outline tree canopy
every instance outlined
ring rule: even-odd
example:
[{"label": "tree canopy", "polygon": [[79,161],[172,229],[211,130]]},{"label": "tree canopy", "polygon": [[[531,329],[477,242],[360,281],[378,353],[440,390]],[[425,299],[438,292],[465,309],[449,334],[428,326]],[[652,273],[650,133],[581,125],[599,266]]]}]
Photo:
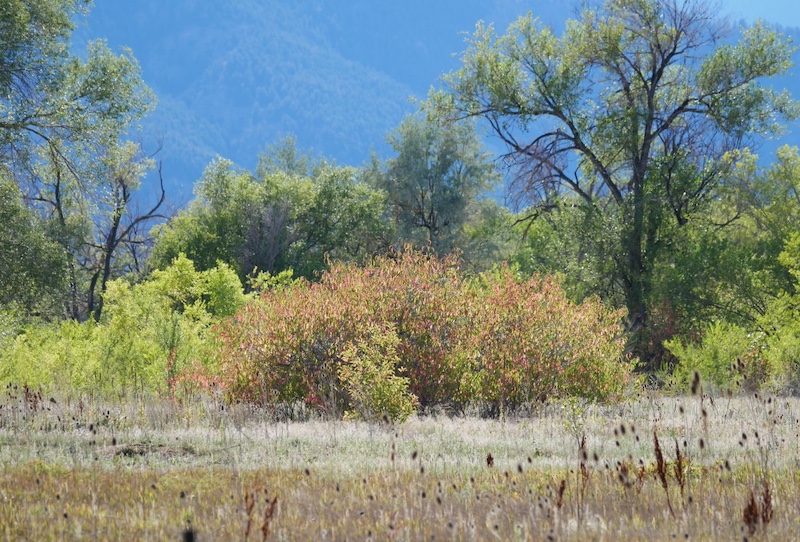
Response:
[{"label": "tree canopy", "polygon": [[203,270],[213,268],[219,259],[232,266],[244,283],[255,270],[275,274],[291,269],[299,276],[313,278],[325,267],[327,258],[359,261],[385,246],[385,224],[381,221],[383,196],[357,180],[355,169],[302,159],[285,145],[280,152],[262,157],[260,165],[255,173],[240,169],[228,160],[219,159],[210,164],[196,187],[196,199],[169,224],[159,230],[152,261],[158,269],[169,265],[178,254],[184,253]]},{"label": "tree canopy", "polygon": [[21,167],[40,157],[37,151],[44,149],[74,170],[81,168],[74,153],[81,149],[96,149],[112,143],[152,107],[154,96],[141,80],[138,65],[129,49],[115,55],[102,40],[90,42],[85,61],[71,51],[71,37],[78,18],[86,15],[90,2],[86,0],[57,0],[53,1],[17,0],[0,5],[0,126],[0,155]]},{"label": "tree canopy", "polygon": [[479,139],[471,122],[446,123],[430,115],[407,116],[397,130],[389,135],[388,140],[396,154],[382,167],[375,159],[367,175],[372,185],[386,193],[389,212],[401,243],[412,243],[418,246],[429,246],[438,254],[446,254],[463,243],[464,227],[476,212],[478,199],[497,184],[499,177],[495,166]]},{"label": "tree canopy", "polygon": [[27,207],[39,216],[39,231],[59,247],[66,265],[66,278],[57,282],[66,286],[62,298],[65,314],[74,319],[99,318],[106,283],[132,269],[140,270],[145,226],[160,215],[157,211],[164,201],[163,183],[154,204],[141,212],[133,202],[144,174],[155,165],[138,144],[124,140],[136,123],[155,106],[155,96],[142,80],[139,67],[130,49],[116,54],[101,40],[90,42],[84,56],[75,53],[72,46],[72,34],[78,22],[87,15],[91,2],[80,0],[17,0],[0,4],[0,158],[6,175],[18,185]]},{"label": "tree canopy", "polygon": [[613,266],[613,279],[628,310],[631,330],[645,327],[653,303],[651,281],[656,263],[669,247],[672,229],[686,225],[705,205],[729,176],[731,163],[725,156],[781,129],[781,122],[798,117],[798,107],[787,92],[771,89],[763,79],[788,71],[793,50],[790,42],[762,22],[743,30],[739,42],[729,45],[730,28],[707,3],[693,0],[607,0],[599,9],[585,8],[576,20],[568,21],[565,33],[559,38],[529,15],[520,18],[501,36],[490,26],[479,25],[462,58],[462,67],[446,77],[447,91],[433,98],[455,116],[482,118],[507,147],[506,159],[515,172],[511,189],[519,204],[530,209],[532,215],[567,201],[584,208],[587,216],[603,226],[596,226],[597,239]]}]

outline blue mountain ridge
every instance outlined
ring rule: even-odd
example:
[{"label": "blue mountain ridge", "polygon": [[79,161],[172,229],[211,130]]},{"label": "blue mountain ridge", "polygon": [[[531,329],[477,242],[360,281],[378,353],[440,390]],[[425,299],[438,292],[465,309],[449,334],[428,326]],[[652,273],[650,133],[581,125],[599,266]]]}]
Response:
[{"label": "blue mountain ridge", "polygon": [[[191,197],[192,186],[210,160],[219,155],[252,169],[260,151],[289,134],[295,135],[301,148],[308,148],[341,164],[363,165],[373,151],[386,156],[385,135],[416,107],[409,98],[422,99],[442,74],[458,68],[458,53],[465,49],[464,39],[479,20],[493,23],[501,31],[518,16],[529,11],[560,33],[566,18],[574,14],[578,3],[526,2],[519,0],[470,0],[379,2],[372,0],[223,0],[216,2],[197,0],[138,0],[134,2],[98,2],[92,10],[88,26],[78,29],[78,41],[104,37],[113,49],[129,46],[141,64],[143,77],[159,97],[158,108],[142,123],[144,145],[152,148],[161,139],[164,177],[172,200],[183,204]],[[793,75],[773,81],[800,97],[796,68]],[[800,143],[797,128],[780,142]],[[800,39],[800,29],[782,28],[784,32]],[[773,141],[762,149],[762,154],[771,154],[777,144]]]}]

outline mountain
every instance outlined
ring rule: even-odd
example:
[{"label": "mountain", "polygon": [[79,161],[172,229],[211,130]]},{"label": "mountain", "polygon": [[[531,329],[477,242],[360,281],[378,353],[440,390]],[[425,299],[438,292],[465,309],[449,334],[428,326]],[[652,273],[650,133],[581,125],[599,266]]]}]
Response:
[{"label": "mountain", "polygon": [[390,4],[369,1],[309,0],[286,1],[226,0],[217,2],[140,0],[135,2],[99,2],[91,13],[88,27],[81,28],[78,35],[84,41],[98,37],[107,39],[111,48],[130,47],[141,64],[144,79],[160,98],[156,111],[143,123],[144,141],[162,140],[165,178],[178,199],[187,199],[204,166],[218,153],[245,167],[254,167],[260,150],[289,134],[296,135],[300,145],[345,164],[361,165],[367,161],[372,151],[385,151],[385,136],[415,107],[409,98],[423,98],[438,76],[458,65],[454,55],[463,48],[463,32],[470,32],[478,19],[497,20],[505,27],[519,12],[516,0],[463,1],[455,11],[449,2],[431,6],[419,0]]},{"label": "mountain", "polygon": [[[424,98],[429,88],[437,85],[439,76],[458,67],[457,53],[464,49],[464,34],[472,32],[478,19],[493,23],[500,31],[528,9],[560,33],[565,19],[573,14],[578,3],[525,2],[521,0],[380,1],[370,0],[170,0],[138,0],[134,2],[97,2],[87,24],[76,33],[78,44],[98,37],[107,39],[111,48],[130,47],[142,66],[143,77],[160,98],[156,111],[143,124],[143,141],[150,148],[163,141],[164,174],[173,200],[186,202],[205,165],[218,154],[251,169],[262,149],[289,134],[295,135],[300,145],[343,164],[362,165],[373,151],[386,155],[385,135],[416,107],[409,98]],[[797,76],[784,84],[797,88]]]}]

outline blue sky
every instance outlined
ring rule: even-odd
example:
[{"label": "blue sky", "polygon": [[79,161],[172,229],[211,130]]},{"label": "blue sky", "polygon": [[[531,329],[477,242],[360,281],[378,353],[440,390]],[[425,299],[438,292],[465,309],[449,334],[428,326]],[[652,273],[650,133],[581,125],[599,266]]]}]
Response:
[{"label": "blue sky", "polygon": [[763,0],[759,1],[747,0],[722,0],[723,10],[727,12],[736,19],[743,18],[749,21],[752,21],[758,18],[762,18],[770,22],[776,23],[786,26],[800,27],[800,2],[797,0]]}]

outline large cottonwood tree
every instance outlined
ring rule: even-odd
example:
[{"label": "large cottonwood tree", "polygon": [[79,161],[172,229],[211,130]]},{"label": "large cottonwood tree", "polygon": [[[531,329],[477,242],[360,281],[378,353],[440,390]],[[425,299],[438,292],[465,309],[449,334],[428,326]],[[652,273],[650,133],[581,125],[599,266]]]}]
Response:
[{"label": "large cottonwood tree", "polygon": [[151,221],[159,218],[164,196],[162,183],[151,205],[138,209],[133,197],[145,172],[155,164],[144,155],[139,145],[124,141],[137,121],[155,106],[155,97],[142,80],[138,64],[129,50],[113,53],[102,39],[89,43],[85,55],[75,54],[71,35],[92,4],[86,0],[15,0],[0,2],[0,164],[19,187],[29,208],[40,215],[45,234],[59,245],[67,259],[64,301],[66,315],[74,319],[99,318],[106,282],[131,267],[122,255],[126,247],[136,261],[136,252],[146,236],[141,229]]},{"label": "large cottonwood tree", "polygon": [[660,251],[670,244],[666,232],[689,222],[725,179],[730,163],[723,156],[781,128],[780,122],[797,116],[797,106],[788,94],[768,87],[763,79],[785,72],[791,66],[792,45],[763,23],[743,29],[738,43],[728,40],[733,30],[719,18],[714,7],[701,0],[608,0],[598,9],[586,8],[576,20],[570,20],[560,38],[529,15],[519,19],[501,36],[490,26],[479,25],[462,58],[463,67],[446,77],[447,91],[435,98],[457,116],[482,117],[507,147],[507,159],[515,171],[512,193],[535,215],[571,194],[570,205],[578,205],[604,226],[596,228],[613,266],[614,277],[629,313],[631,331],[647,326],[651,273]]}]

